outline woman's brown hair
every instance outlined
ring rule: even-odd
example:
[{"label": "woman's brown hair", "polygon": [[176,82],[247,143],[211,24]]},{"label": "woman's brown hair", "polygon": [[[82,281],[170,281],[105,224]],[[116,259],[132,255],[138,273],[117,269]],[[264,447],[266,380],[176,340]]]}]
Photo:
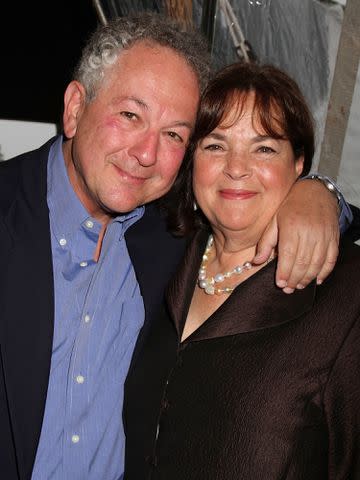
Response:
[{"label": "woman's brown hair", "polygon": [[242,105],[247,96],[251,91],[255,94],[254,113],[265,133],[272,137],[284,139],[290,141],[296,160],[303,155],[304,161],[302,176],[310,172],[314,150],[314,133],[313,118],[298,84],[283,71],[271,65],[260,65],[252,63],[236,63],[228,66],[219,71],[212,79],[202,95],[196,123],[187,153],[174,186],[164,200],[164,204],[168,213],[168,224],[171,231],[178,235],[188,234],[196,228],[207,223],[200,212],[194,212],[194,198],[192,190],[192,170],[193,156],[198,143],[226,119],[234,104],[238,106],[239,115],[241,115]]}]

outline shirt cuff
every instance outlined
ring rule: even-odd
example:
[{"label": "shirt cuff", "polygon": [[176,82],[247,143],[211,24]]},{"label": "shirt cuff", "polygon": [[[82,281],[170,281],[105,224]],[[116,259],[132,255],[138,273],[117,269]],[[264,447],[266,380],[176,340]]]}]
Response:
[{"label": "shirt cuff", "polygon": [[336,184],[330,177],[324,175],[311,173],[306,176],[302,177],[302,179],[316,179],[320,181],[331,191],[335,194],[338,200],[339,204],[340,213],[339,214],[339,226],[341,234],[345,233],[351,224],[353,220],[353,215],[351,209],[349,205],[346,201],[338,186]]}]

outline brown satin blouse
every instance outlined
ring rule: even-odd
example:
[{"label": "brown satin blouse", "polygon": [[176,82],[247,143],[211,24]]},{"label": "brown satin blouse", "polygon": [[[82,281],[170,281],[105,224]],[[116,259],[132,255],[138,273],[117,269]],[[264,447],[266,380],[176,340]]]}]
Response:
[{"label": "brown satin blouse", "polygon": [[161,314],[146,338],[141,352],[131,370],[126,384],[124,417],[127,440],[125,479],[130,480],[283,480],[345,480],[360,479],[360,248],[350,244],[343,246],[338,264],[330,278],[319,288],[315,284],[287,296],[275,286],[275,262],[271,263],[237,287],[221,307],[197,330],[181,344],[180,340],[207,237],[202,231],[194,238],[183,263],[167,292],[168,311]]}]

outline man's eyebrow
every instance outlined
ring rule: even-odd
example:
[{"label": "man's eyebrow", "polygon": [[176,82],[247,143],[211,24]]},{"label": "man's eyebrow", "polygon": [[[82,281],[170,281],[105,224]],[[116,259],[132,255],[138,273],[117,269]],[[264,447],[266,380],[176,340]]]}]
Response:
[{"label": "man's eyebrow", "polygon": [[177,121],[170,125],[173,127],[185,127],[191,130],[193,130],[194,126],[192,123],[184,121]]},{"label": "man's eyebrow", "polygon": [[125,100],[129,100],[134,102],[140,107],[146,110],[150,109],[149,108],[148,106],[144,101],[139,98],[132,96],[128,97],[126,97]]},{"label": "man's eyebrow", "polygon": [[[137,97],[131,96],[123,98],[119,101],[125,100],[129,101],[133,101],[135,103],[141,108],[144,110],[149,110],[149,106],[141,99]],[[185,127],[191,130],[193,130],[194,126],[191,122],[183,121],[176,121],[170,125],[173,127]]]}]

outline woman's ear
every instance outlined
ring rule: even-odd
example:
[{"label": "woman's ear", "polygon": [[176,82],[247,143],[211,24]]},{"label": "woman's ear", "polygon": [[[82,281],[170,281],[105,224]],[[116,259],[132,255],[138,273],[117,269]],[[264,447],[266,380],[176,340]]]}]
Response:
[{"label": "woman's ear", "polygon": [[64,103],[63,124],[63,128],[65,136],[69,139],[74,137],[77,129],[78,122],[81,116],[82,111],[85,104],[85,99],[86,93],[84,88],[82,84],[77,81],[71,81],[67,87],[64,94]]},{"label": "woman's ear", "polygon": [[304,162],[304,157],[303,155],[296,159],[295,162],[295,167],[298,178],[300,176],[303,170]]}]

